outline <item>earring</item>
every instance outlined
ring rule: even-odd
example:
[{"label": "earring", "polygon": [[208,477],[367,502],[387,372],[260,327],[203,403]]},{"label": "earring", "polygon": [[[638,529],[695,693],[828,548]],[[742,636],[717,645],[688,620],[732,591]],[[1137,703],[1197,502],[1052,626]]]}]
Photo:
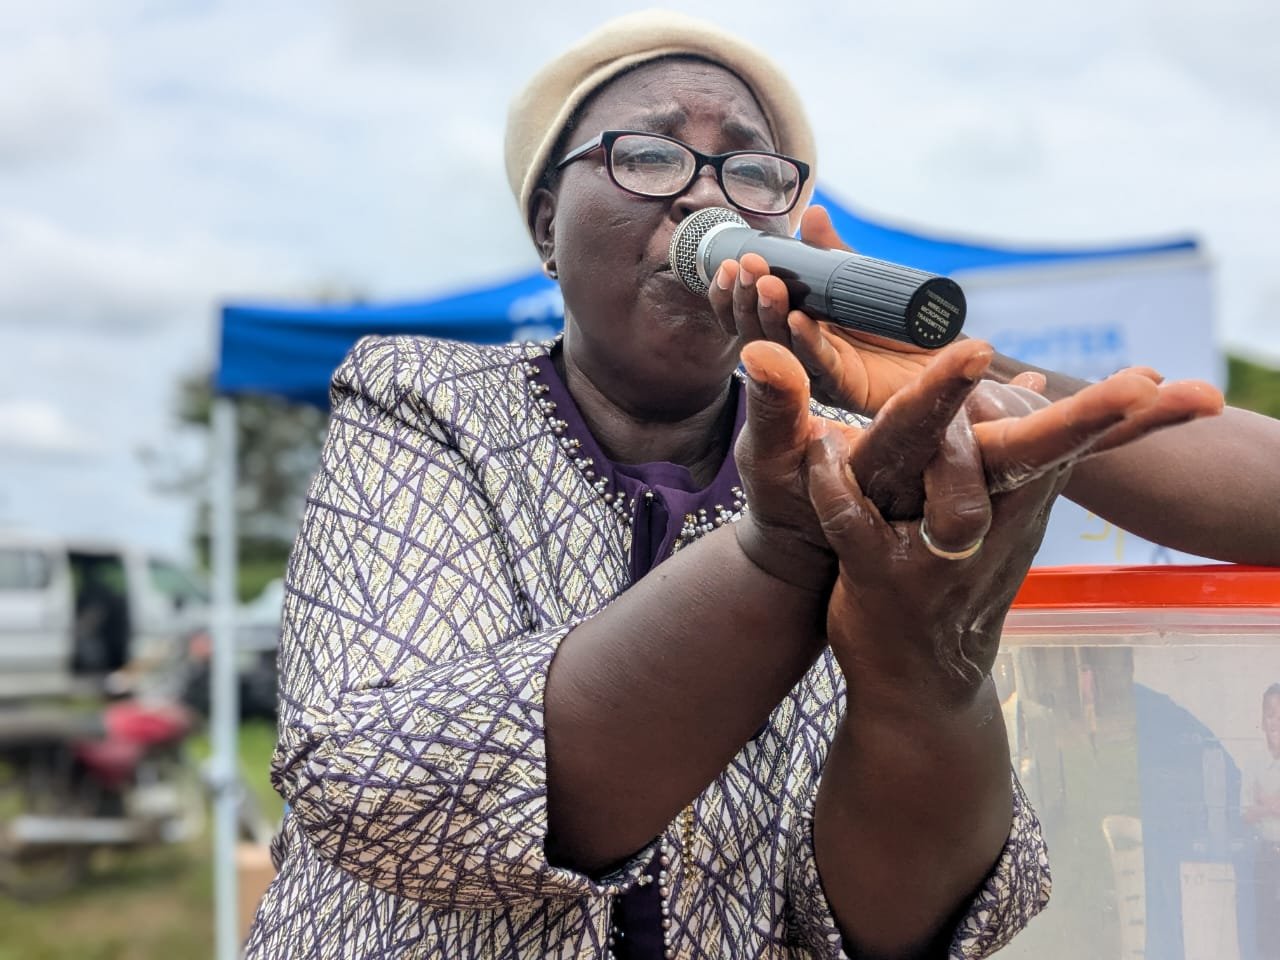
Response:
[{"label": "earring", "polygon": [[549,259],[543,262],[541,268],[544,275],[553,280],[559,277],[554,265],[554,261]]}]

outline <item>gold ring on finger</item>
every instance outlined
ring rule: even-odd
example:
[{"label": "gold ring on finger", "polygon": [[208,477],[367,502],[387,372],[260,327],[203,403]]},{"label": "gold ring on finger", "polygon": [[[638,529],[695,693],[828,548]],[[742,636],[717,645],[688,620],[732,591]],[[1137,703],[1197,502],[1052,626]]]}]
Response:
[{"label": "gold ring on finger", "polygon": [[929,534],[925,519],[922,519],[919,528],[920,538],[926,549],[933,555],[942,559],[957,561],[968,559],[978,553],[984,542],[985,536],[979,536],[977,540],[970,545],[958,551],[952,551],[941,548],[933,540]]}]

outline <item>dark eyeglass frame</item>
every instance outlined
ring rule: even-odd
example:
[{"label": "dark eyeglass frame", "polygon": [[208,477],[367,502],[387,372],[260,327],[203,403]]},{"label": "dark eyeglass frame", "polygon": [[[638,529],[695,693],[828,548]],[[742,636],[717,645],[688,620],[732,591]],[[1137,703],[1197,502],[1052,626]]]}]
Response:
[{"label": "dark eyeglass frame", "polygon": [[[795,157],[763,150],[739,150],[718,154],[704,154],[677,138],[649,131],[623,130],[606,130],[568,152],[556,165],[557,171],[601,148],[605,153],[605,168],[610,178],[619,189],[636,196],[659,199],[677,196],[687,190],[705,166],[710,165],[714,170],[722,193],[732,205],[743,211],[763,216],[780,216],[789,213],[797,203],[810,173],[809,165]],[[668,141],[682,147],[694,157],[695,163],[688,180],[678,189],[665,193],[641,193],[618,182],[613,169],[612,152],[615,141],[624,136],[641,136]],[[723,167],[728,160],[743,155],[768,157],[792,164],[797,170],[799,175],[794,196],[789,204],[782,210],[762,210],[746,206],[732,199],[724,182]]]}]

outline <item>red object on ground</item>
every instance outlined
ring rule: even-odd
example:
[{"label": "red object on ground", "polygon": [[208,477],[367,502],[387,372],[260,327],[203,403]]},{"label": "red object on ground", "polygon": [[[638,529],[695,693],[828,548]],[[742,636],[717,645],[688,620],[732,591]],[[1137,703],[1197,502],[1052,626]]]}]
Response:
[{"label": "red object on ground", "polygon": [[77,741],[74,754],[94,778],[108,788],[119,788],[131,780],[141,760],[149,748],[177,743],[186,737],[194,725],[194,715],[182,705],[169,703],[145,704],[132,700],[108,705],[104,711],[103,720],[106,735],[99,739]]},{"label": "red object on ground", "polygon": [[146,747],[178,742],[192,730],[193,716],[189,710],[177,703],[144,704],[134,700],[130,700],[109,705],[104,712],[104,724],[107,731],[108,739],[132,742]]},{"label": "red object on ground", "polygon": [[145,747],[139,744],[121,740],[104,739],[95,741],[80,741],[75,746],[75,756],[97,782],[110,789],[118,789],[131,781],[145,751]]}]

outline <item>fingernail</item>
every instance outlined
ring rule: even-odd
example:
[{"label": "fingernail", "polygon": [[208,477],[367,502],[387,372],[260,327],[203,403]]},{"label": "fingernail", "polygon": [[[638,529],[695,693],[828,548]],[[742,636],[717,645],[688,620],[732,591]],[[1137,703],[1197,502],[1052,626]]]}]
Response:
[{"label": "fingernail", "polygon": [[771,308],[774,302],[768,297],[762,293],[758,293],[758,302],[759,306],[765,309]]},{"label": "fingernail", "polygon": [[732,284],[728,276],[728,269],[722,264],[718,269],[715,275],[715,283],[718,288],[722,290],[729,290]]},{"label": "fingernail", "polygon": [[989,351],[981,351],[969,359],[962,368],[962,372],[966,378],[972,380],[978,377],[986,371],[993,357],[993,353]]},{"label": "fingernail", "polygon": [[749,271],[740,265],[739,270],[739,277],[740,283],[744,286],[750,286],[754,283],[755,279],[754,275]]}]

